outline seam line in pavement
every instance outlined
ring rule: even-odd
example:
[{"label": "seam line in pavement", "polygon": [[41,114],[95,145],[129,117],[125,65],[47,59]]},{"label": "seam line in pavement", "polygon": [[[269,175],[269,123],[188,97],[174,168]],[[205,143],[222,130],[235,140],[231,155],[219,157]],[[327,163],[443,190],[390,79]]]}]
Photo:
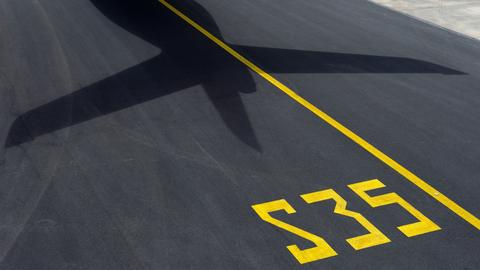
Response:
[{"label": "seam line in pavement", "polygon": [[165,0],[157,0],[163,5],[187,23],[227,52],[250,69],[265,79],[298,103],[307,109],[344,135],[356,143],[385,164],[397,172],[419,188],[469,223],[480,231],[480,219],[443,194],[435,188],[385,154],[336,120],[299,95],[294,91],[285,85],[240,54],[224,42],[215,36],[170,4]]}]

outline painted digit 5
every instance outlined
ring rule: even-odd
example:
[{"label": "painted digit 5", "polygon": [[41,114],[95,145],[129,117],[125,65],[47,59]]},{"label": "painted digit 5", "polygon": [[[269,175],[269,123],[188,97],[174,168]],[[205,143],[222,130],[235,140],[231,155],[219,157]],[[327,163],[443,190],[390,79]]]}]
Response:
[{"label": "painted digit 5", "polygon": [[387,194],[375,196],[371,196],[366,193],[368,191],[385,187],[385,186],[379,179],[375,179],[349,185],[347,186],[351,189],[371,206],[375,208],[376,207],[397,203],[413,216],[419,220],[418,222],[397,227],[398,229],[408,237],[411,237],[435,231],[442,229],[431,220],[425,216],[419,211],[397,194],[393,192]]}]

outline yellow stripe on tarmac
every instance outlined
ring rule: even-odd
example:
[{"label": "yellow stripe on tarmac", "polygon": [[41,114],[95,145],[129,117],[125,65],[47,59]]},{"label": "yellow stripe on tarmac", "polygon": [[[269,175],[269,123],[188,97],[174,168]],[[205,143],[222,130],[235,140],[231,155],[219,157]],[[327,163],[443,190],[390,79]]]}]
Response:
[{"label": "yellow stripe on tarmac", "polygon": [[201,26],[177,9],[171,5],[165,0],[159,0],[159,2],[223,49],[258,74],[303,106],[363,148],[377,158],[403,176],[412,183],[418,187],[479,230],[480,230],[480,219],[453,201],[429,184],[398,163],[381,151],[366,141],[349,129],[334,119],[311,103],[300,96],[295,92],[266,72],[241,55],[225,43],[213,35]]}]

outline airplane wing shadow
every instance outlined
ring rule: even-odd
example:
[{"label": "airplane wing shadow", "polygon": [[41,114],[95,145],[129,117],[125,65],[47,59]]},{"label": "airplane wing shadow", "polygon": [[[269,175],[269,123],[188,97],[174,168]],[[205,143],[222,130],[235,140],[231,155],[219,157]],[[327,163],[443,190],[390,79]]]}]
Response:
[{"label": "airplane wing shadow", "polygon": [[177,90],[189,87],[198,83],[198,78],[186,76],[179,80],[175,71],[166,67],[162,68],[162,57],[158,56],[147,61],[81,89],[24,113],[15,120],[9,132],[5,146],[9,147],[31,141],[37,137],[108,114],[169,94]]},{"label": "airplane wing shadow", "polygon": [[[227,83],[217,83],[213,80],[201,77],[193,71],[172,69],[174,65],[174,59],[163,61],[165,57],[158,56],[134,67],[27,112],[18,117],[10,129],[5,146],[9,147],[30,141],[39,136],[130,107],[201,83],[228,128],[243,141],[256,149],[260,148],[238,91],[231,91]],[[405,58],[319,52],[299,51],[294,50],[246,47],[239,47],[239,49],[268,71],[275,73],[436,73],[450,75],[460,75],[465,73],[428,62]],[[228,107],[224,106],[222,101],[225,97],[229,98]],[[256,89],[247,89],[246,92],[252,92]]]},{"label": "airplane wing shadow", "polygon": [[[160,55],[133,67],[43,105],[33,109],[17,117],[9,130],[5,145],[5,149],[31,141],[40,136],[75,125],[143,103],[196,85],[202,85],[212,103],[229,129],[242,141],[255,149],[260,150],[260,146],[256,138],[239,92],[255,92],[254,85],[240,84],[244,88],[233,90],[229,84],[228,78],[221,78],[210,74],[200,73],[196,70],[180,69],[176,68],[174,61],[166,56]],[[228,77],[231,78],[239,75],[243,77],[249,73],[230,71]],[[236,78],[241,80],[246,78]]]},{"label": "airplane wing shadow", "polygon": [[425,61],[410,58],[354,54],[308,51],[273,48],[252,47],[246,46],[235,46],[235,48],[248,58],[253,60],[268,72],[277,73],[382,73],[386,74],[399,73],[435,74],[456,75],[465,75],[465,73],[446,67]]}]

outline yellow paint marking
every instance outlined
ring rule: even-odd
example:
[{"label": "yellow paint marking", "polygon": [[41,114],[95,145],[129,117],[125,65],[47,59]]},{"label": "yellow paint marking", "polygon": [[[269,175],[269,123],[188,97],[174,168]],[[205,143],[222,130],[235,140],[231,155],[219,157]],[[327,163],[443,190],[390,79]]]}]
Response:
[{"label": "yellow paint marking", "polygon": [[387,194],[375,196],[371,196],[366,193],[368,191],[385,187],[383,183],[377,179],[375,179],[349,185],[347,186],[351,189],[371,206],[375,208],[381,206],[397,203],[413,216],[419,220],[418,222],[397,227],[402,232],[407,236],[411,237],[431,232],[440,230],[441,228],[397,194],[393,192]]},{"label": "yellow paint marking", "polygon": [[391,242],[389,238],[387,237],[376,227],[361,214],[360,213],[345,209],[347,208],[347,203],[345,199],[332,189],[329,189],[320,191],[302,195],[300,197],[310,204],[322,201],[333,199],[336,203],[334,210],[334,213],[345,216],[350,217],[354,219],[366,229],[370,233],[352,238],[346,240],[355,250],[359,250]]},{"label": "yellow paint marking", "polygon": [[278,200],[255,205],[251,206],[258,215],[259,215],[261,219],[269,223],[285,230],[314,243],[317,246],[303,250],[300,250],[297,245],[292,245],[286,247],[298,261],[303,264],[338,255],[335,251],[323,238],[281,221],[272,217],[269,213],[283,210],[289,214],[297,213],[295,210],[286,200],[282,199],[283,200]]},{"label": "yellow paint marking", "polygon": [[219,46],[238,60],[282,91],[297,102],[306,108],[340,132],[397,172],[426,193],[435,199],[479,230],[480,230],[480,219],[459,205],[426,182],[388,156],[343,125],[318,108],[314,105],[300,96],[295,92],[266,72],[241,55],[225,43],[213,35],[180,11],[171,5],[165,0],[159,0],[159,2]]}]

